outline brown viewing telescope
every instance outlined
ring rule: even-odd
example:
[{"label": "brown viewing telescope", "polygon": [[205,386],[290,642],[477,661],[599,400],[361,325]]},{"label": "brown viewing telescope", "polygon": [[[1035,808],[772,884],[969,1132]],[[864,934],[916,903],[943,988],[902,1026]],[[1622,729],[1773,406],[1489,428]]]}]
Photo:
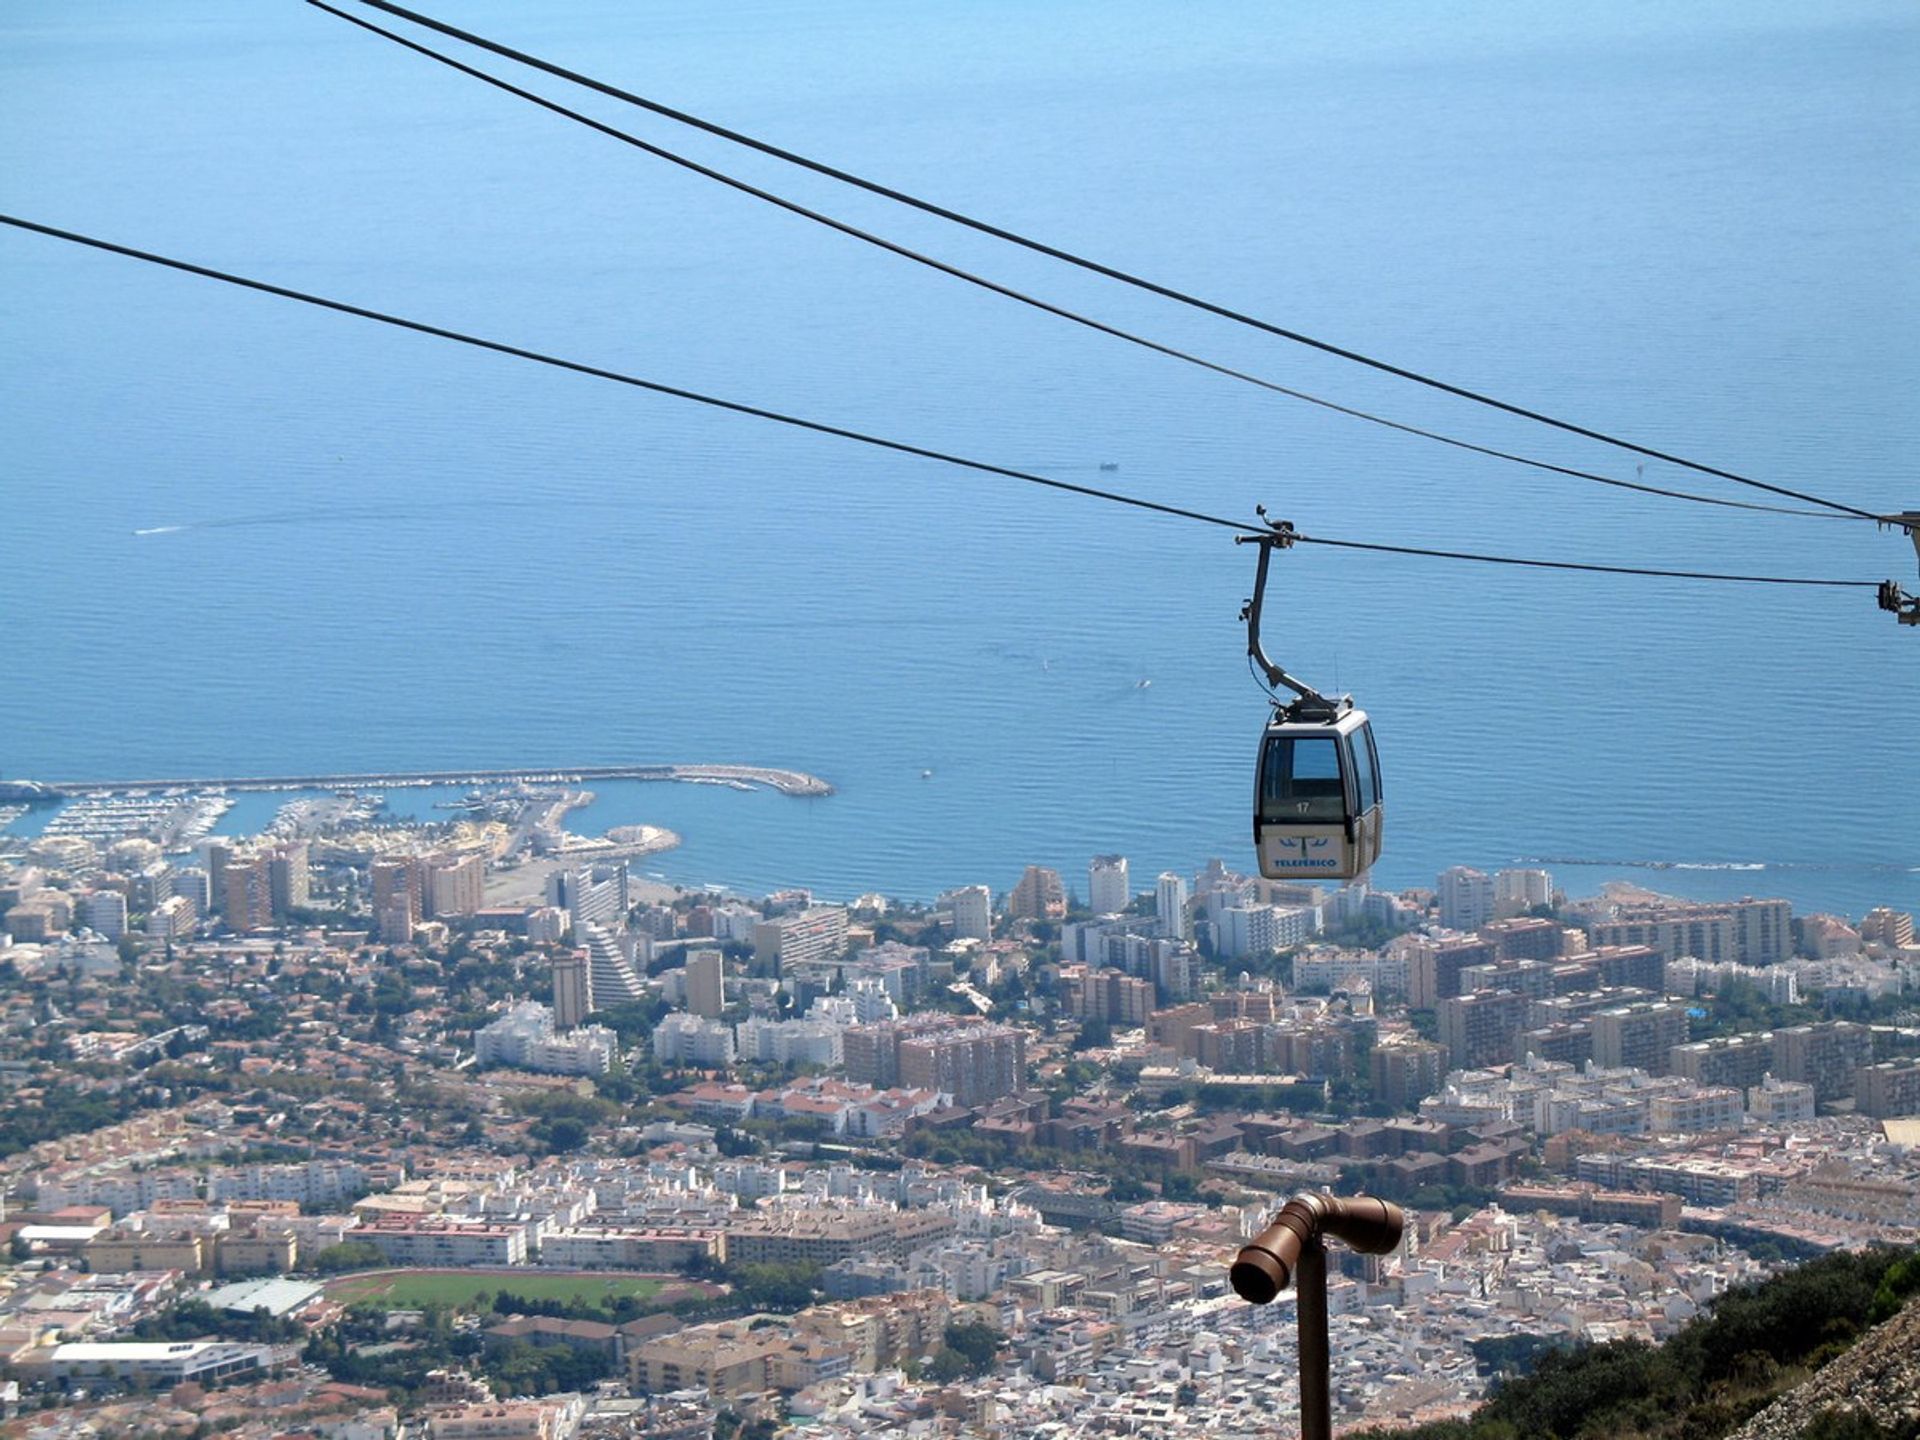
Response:
[{"label": "brown viewing telescope", "polygon": [[1322,1235],[1333,1235],[1361,1253],[1384,1254],[1398,1247],[1404,1230],[1404,1214],[1398,1206],[1374,1197],[1341,1198],[1322,1192],[1304,1192],[1290,1199],[1265,1229],[1240,1251],[1230,1271],[1230,1282],[1240,1297],[1256,1304],[1270,1304],[1291,1282],[1296,1285],[1300,1364],[1301,1428],[1302,1440],[1329,1440],[1331,1429],[1326,1263]]}]

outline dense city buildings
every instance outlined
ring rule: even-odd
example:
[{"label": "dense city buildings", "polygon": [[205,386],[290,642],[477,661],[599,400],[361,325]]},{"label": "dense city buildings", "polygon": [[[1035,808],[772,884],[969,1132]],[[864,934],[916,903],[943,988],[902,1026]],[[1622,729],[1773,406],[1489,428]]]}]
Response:
[{"label": "dense city buildings", "polygon": [[[1485,1390],[1476,1342],[1662,1338],[1721,1290],[1807,1253],[1920,1237],[1919,1045],[1907,994],[1920,965],[1898,915],[1791,918],[1779,902],[1698,906],[1625,891],[1567,901],[1544,870],[1451,871],[1436,894],[1265,882],[1215,863],[1135,897],[1121,856],[1096,857],[1072,920],[1058,876],[1035,867],[997,912],[986,886],[960,885],[931,906],[869,894],[840,907],[801,891],[729,896],[647,883],[603,848],[570,853],[549,794],[476,800],[487,822],[343,827],[347,800],[290,804],[272,835],[183,849],[72,837],[0,860],[9,943],[0,950],[0,1085],[83,1101],[57,1135],[19,1127],[0,1168],[20,1285],[0,1274],[0,1360],[29,1396],[153,1383],[151,1364],[304,1397],[376,1363],[397,1383],[338,1403],[374,1433],[711,1436],[727,1413],[847,1440],[937,1416],[982,1433],[1122,1433],[1246,1411],[1218,1434],[1281,1440],[1271,1381],[1291,1329],[1229,1297],[1226,1262],[1290,1192],[1321,1187],[1397,1197],[1411,1213],[1406,1243],[1333,1278],[1335,1341],[1357,1366],[1335,1388],[1352,1421],[1454,1414]],[[275,1330],[241,1346],[193,1323],[214,1300],[299,1326],[317,1369]],[[410,1282],[429,1271],[464,1350],[417,1326]],[[147,1319],[194,1336],[148,1354],[132,1328]],[[552,1315],[534,1297],[585,1275],[585,1298]],[[1666,953],[1689,935],[1720,954]]]}]

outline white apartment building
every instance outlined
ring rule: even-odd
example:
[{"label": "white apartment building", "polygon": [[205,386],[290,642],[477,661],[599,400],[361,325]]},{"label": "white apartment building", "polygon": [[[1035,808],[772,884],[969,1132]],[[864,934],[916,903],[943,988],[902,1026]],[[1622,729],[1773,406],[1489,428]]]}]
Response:
[{"label": "white apartment building", "polygon": [[516,1004],[500,1019],[478,1030],[475,1036],[476,1061],[480,1066],[501,1065],[544,1073],[565,1074],[604,1074],[609,1070],[618,1037],[604,1026],[579,1026],[563,1034],[556,1033],[553,1011],[541,1003],[529,1001]]},{"label": "white apartment building", "polygon": [[734,1027],[736,1059],[761,1063],[792,1064],[810,1064],[828,1068],[840,1066],[843,1058],[842,1038],[844,1027],[812,1016],[811,1011],[808,1018],[782,1021],[753,1017]]},{"label": "white apartment building", "polygon": [[150,1208],[161,1201],[200,1199],[198,1176],[186,1169],[149,1169],[136,1172],[116,1166],[101,1173],[41,1174],[35,1187],[36,1205],[40,1210],[53,1210],[71,1206],[108,1206],[118,1218]]},{"label": "white apartment building", "polygon": [[615,935],[598,923],[587,922],[574,925],[575,932],[589,954],[590,990],[595,1007],[602,1009],[643,999],[647,991],[639,972]]},{"label": "white apartment building", "polygon": [[754,928],[763,918],[757,910],[747,906],[732,902],[715,907],[712,912],[714,938],[718,941],[752,942]]},{"label": "white apartment building", "polygon": [[331,1205],[352,1201],[372,1189],[367,1171],[355,1162],[316,1160],[302,1163],[245,1165],[215,1169],[208,1176],[208,1199],[222,1201],[290,1201],[305,1205]]},{"label": "white apartment building", "polygon": [[1781,1080],[1769,1074],[1763,1077],[1761,1084],[1747,1089],[1747,1113],[1762,1122],[1775,1124],[1810,1121],[1816,1116],[1816,1090],[1811,1084]]},{"label": "white apartment building", "polygon": [[666,1015],[651,1033],[654,1056],[663,1063],[718,1068],[733,1064],[736,1053],[736,1041],[733,1029],[717,1021],[681,1012]]},{"label": "white apartment building", "polygon": [[524,1265],[528,1257],[527,1232],[523,1226],[460,1222],[444,1215],[380,1221],[353,1231],[353,1239],[373,1245],[394,1266],[445,1267]]},{"label": "white apartment building", "polygon": [[1649,1104],[1648,1125],[1651,1133],[1696,1133],[1737,1130],[1742,1127],[1745,1111],[1740,1090],[1728,1087],[1705,1087],[1688,1093],[1662,1094],[1653,1097]]},{"label": "white apartment building", "polygon": [[191,937],[196,928],[199,914],[192,899],[188,895],[175,894],[157,903],[147,916],[147,933],[157,939],[165,940]]},{"label": "white apartment building", "polygon": [[527,935],[529,942],[535,945],[559,943],[569,932],[571,921],[567,911],[557,906],[544,905],[531,909],[527,915]]},{"label": "white apartment building", "polygon": [[848,911],[838,906],[809,906],[795,914],[783,915],[755,924],[752,936],[756,957],[761,960],[777,959],[782,969],[835,959],[847,948]]},{"label": "white apartment building", "polygon": [[969,885],[951,891],[941,899],[941,903],[950,907],[955,938],[990,940],[992,925],[992,898],[990,889],[984,885]]},{"label": "white apartment building", "polygon": [[1513,918],[1525,915],[1536,906],[1552,905],[1553,883],[1551,873],[1543,869],[1510,868],[1497,871],[1494,876],[1493,910],[1495,919]]},{"label": "white apartment building", "polygon": [[1218,948],[1223,956],[1230,958],[1258,955],[1306,943],[1318,929],[1318,911],[1310,907],[1289,907],[1269,905],[1227,907],[1220,914]]},{"label": "white apartment building", "polygon": [[81,897],[79,909],[81,923],[108,941],[118,941],[127,933],[127,904],[125,896],[115,890],[98,890]]},{"label": "white apartment building", "polygon": [[1126,910],[1132,899],[1131,893],[1128,862],[1125,856],[1115,854],[1095,857],[1089,866],[1089,905],[1095,915],[1119,914]]},{"label": "white apartment building", "polygon": [[1156,914],[1159,921],[1159,934],[1164,938],[1180,942],[1189,941],[1192,937],[1191,922],[1188,912],[1188,886],[1186,880],[1170,870],[1159,875],[1156,884]]},{"label": "white apartment building", "polygon": [[1493,878],[1471,867],[1455,866],[1441,873],[1436,882],[1436,891],[1442,923],[1450,929],[1471,933],[1494,919],[1495,888]]}]

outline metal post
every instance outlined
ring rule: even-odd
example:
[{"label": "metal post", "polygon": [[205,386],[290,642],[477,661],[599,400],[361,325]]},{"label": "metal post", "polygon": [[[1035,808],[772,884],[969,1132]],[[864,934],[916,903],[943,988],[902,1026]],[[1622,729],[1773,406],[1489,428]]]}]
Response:
[{"label": "metal post", "polygon": [[1301,1426],[1302,1440],[1332,1440],[1326,1255],[1321,1233],[1332,1234],[1363,1254],[1388,1254],[1401,1242],[1405,1217],[1396,1204],[1369,1197],[1343,1199],[1324,1193],[1301,1193],[1284,1205],[1267,1228],[1241,1249],[1229,1273],[1232,1286],[1242,1298],[1260,1305],[1271,1303],[1291,1282],[1296,1288]]},{"label": "metal post", "polygon": [[1330,1362],[1326,1257],[1325,1247],[1316,1236],[1301,1248],[1294,1279],[1297,1310],[1301,1433],[1302,1440],[1331,1440]]}]

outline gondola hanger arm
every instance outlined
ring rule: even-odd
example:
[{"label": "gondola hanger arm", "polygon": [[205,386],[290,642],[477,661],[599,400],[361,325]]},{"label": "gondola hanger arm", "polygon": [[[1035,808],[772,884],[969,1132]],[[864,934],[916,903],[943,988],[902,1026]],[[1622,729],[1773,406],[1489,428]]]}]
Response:
[{"label": "gondola hanger arm", "polygon": [[[1878,604],[1881,609],[1894,614],[1900,624],[1920,626],[1920,594],[1909,595],[1895,581],[1889,580],[1879,585]],[[1903,529],[1914,545],[1917,560],[1920,560],[1920,511],[1908,511],[1885,517],[1881,523]]]},{"label": "gondola hanger arm", "polygon": [[1296,540],[1291,521],[1269,519],[1264,506],[1256,506],[1256,512],[1268,529],[1267,533],[1235,535],[1235,544],[1255,543],[1259,548],[1254,594],[1243,606],[1240,617],[1248,626],[1248,653],[1271,689],[1289,689],[1299,698],[1290,705],[1283,705],[1276,699],[1276,706],[1291,719],[1331,718],[1339,712],[1340,705],[1292,676],[1266,654],[1261,637],[1261,620],[1271,557],[1274,550],[1291,548]]}]

